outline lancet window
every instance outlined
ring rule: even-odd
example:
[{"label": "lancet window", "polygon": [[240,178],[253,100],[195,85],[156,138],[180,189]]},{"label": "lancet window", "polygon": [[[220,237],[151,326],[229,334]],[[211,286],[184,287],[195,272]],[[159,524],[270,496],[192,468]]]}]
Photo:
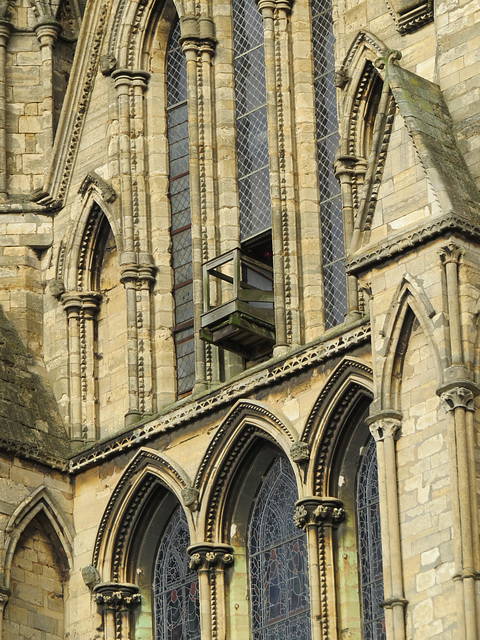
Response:
[{"label": "lancet window", "polygon": [[335,65],[332,8],[331,0],[311,0],[313,44],[315,104],[317,137],[317,151],[319,167],[321,225],[326,327],[329,328],[343,322],[347,307],[344,241],[343,220],[340,186],[333,173],[333,164],[339,143],[336,91],[334,80]]},{"label": "lancet window", "polygon": [[189,151],[186,63],[179,44],[180,32],[180,24],[178,20],[173,30],[167,57],[167,130],[169,147],[170,195],[172,225],[171,228],[172,248],[171,252],[174,281],[173,291],[175,308],[175,323],[173,328],[176,357],[177,396],[187,393],[193,388],[195,374],[194,345],[192,255],[190,196]]},{"label": "lancet window", "polygon": [[187,553],[187,549],[190,543],[190,539],[187,521],[182,507],[178,504],[166,525],[156,557],[154,579],[155,633],[156,640],[200,640],[200,624],[198,578],[197,573],[189,567],[189,557]]},{"label": "lancet window", "polygon": [[384,612],[380,605],[384,598],[383,593],[383,565],[382,561],[378,474],[377,467],[376,444],[374,439],[370,438],[359,469],[357,489],[358,545],[359,551],[361,588],[364,629],[364,640],[382,640],[386,639]]},{"label": "lancet window", "polygon": [[308,568],[306,538],[305,533],[296,528],[293,521],[294,506],[298,496],[294,474],[287,460],[282,457],[277,457],[264,478],[255,502],[249,528],[248,547],[250,566],[250,579],[252,630],[253,640],[263,640],[267,638],[295,638],[299,640],[309,640],[311,636],[310,625]]},{"label": "lancet window", "polygon": [[268,144],[267,135],[267,116],[265,70],[264,36],[263,23],[258,8],[253,0],[234,0],[233,6],[236,111],[237,133],[237,146],[240,212],[240,234],[243,241],[271,228],[271,213]]}]

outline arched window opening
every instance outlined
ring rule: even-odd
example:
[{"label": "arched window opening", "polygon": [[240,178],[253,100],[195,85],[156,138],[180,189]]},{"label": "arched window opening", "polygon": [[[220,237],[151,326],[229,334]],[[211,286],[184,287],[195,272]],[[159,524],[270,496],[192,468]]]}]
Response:
[{"label": "arched window opening", "polygon": [[254,0],[234,0],[233,5],[235,84],[237,135],[237,148],[240,212],[240,233],[242,242],[271,228],[271,213],[269,167],[264,45],[263,20]]},{"label": "arched window opening", "polygon": [[312,19],[314,69],[314,79],[318,161],[319,165],[320,207],[322,238],[322,251],[325,305],[325,320],[327,329],[343,322],[347,308],[346,277],[344,262],[345,252],[344,244],[343,217],[340,187],[333,171],[333,165],[339,142],[336,89],[334,81],[335,66],[333,24],[331,0],[312,0],[311,7]]},{"label": "arched window opening", "polygon": [[187,551],[190,541],[188,526],[185,514],[181,506],[177,505],[167,523],[163,532],[157,554],[155,563],[153,589],[154,593],[155,627],[155,640],[200,640],[200,623],[198,581],[197,573],[189,567],[189,557]]},{"label": "arched window opening", "polygon": [[309,602],[309,588],[306,534],[295,527],[293,520],[294,508],[298,495],[295,478],[290,465],[284,457],[277,456],[264,478],[255,500],[249,527],[248,538],[252,627],[252,636],[254,640],[270,638],[295,638],[299,640],[308,640],[311,636]]},{"label": "arched window opening", "polygon": [[171,256],[174,279],[173,291],[175,312],[173,331],[175,344],[177,395],[182,396],[192,391],[195,380],[194,328],[191,221],[190,202],[189,149],[186,62],[179,43],[180,33],[180,23],[178,19],[173,30],[167,55],[167,132],[169,147],[169,167],[170,181],[169,185],[171,209],[171,239],[172,243]]},{"label": "arched window opening", "polygon": [[368,159],[372,143],[376,119],[383,86],[383,82],[380,76],[376,72],[372,70],[374,76],[370,84],[366,99],[366,108],[364,118],[363,145],[363,156]]},{"label": "arched window opening", "polygon": [[357,486],[358,549],[359,553],[362,605],[363,611],[364,640],[386,640],[384,612],[380,605],[384,598],[380,516],[379,503],[379,492],[376,447],[375,439],[370,438],[362,458],[358,475]]}]

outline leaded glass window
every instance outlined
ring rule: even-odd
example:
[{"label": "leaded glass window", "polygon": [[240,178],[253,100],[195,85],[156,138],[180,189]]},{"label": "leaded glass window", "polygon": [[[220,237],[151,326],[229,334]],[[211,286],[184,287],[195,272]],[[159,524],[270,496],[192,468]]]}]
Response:
[{"label": "leaded glass window", "polygon": [[339,184],[334,175],[333,166],[336,150],[339,144],[336,92],[334,81],[334,70],[335,66],[333,25],[331,0],[311,0],[313,41],[315,101],[317,136],[317,151],[319,167],[321,224],[326,327],[329,328],[343,322],[347,307],[346,281],[342,203]]},{"label": "leaded glass window", "polygon": [[180,34],[180,24],[178,20],[173,30],[167,57],[167,131],[169,147],[170,197],[172,218],[171,233],[172,244],[171,255],[174,278],[175,325],[173,329],[176,354],[177,376],[177,394],[182,395],[190,391],[194,384],[194,370],[195,366],[194,351],[192,252],[190,201],[189,151],[186,64],[179,42]]},{"label": "leaded glass window", "polygon": [[254,0],[234,0],[233,7],[235,83],[237,134],[237,147],[240,213],[240,231],[242,241],[271,228],[271,215],[266,94],[264,40],[263,21]]},{"label": "leaded glass window", "polygon": [[364,629],[364,640],[386,640],[384,612],[380,605],[384,598],[383,579],[383,569],[381,543],[381,531],[379,505],[379,492],[376,447],[375,439],[370,438],[359,469],[357,491],[358,536]]},{"label": "leaded glass window", "polygon": [[250,579],[252,630],[253,640],[278,640],[288,638],[299,640],[307,640],[311,638],[309,603],[309,590],[306,534],[295,527],[293,520],[294,508],[298,495],[294,474],[287,460],[279,456],[270,468],[263,481],[255,502],[249,528],[248,545],[250,568]]},{"label": "leaded glass window", "polygon": [[178,504],[169,520],[163,534],[158,551],[155,565],[154,582],[155,630],[155,640],[200,640],[200,623],[198,581],[197,573],[189,567],[189,558],[187,551],[190,541],[187,521],[183,509]]}]

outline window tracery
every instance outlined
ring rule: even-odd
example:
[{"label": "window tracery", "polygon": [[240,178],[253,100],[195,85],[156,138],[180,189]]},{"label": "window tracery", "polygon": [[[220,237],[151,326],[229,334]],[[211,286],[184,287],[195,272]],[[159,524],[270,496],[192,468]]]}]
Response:
[{"label": "window tracery", "polygon": [[332,9],[331,0],[312,0],[311,7],[312,21],[315,103],[317,135],[317,151],[319,167],[320,195],[320,209],[322,236],[322,248],[326,329],[343,322],[347,307],[346,278],[344,263],[345,254],[342,205],[340,187],[334,175],[333,166],[336,151],[339,145],[336,90],[334,79],[335,59]]},{"label": "window tracery", "polygon": [[189,146],[187,92],[186,62],[179,43],[180,33],[180,23],[178,19],[172,33],[167,58],[167,133],[169,145],[170,196],[171,210],[171,235],[172,245],[171,256],[174,279],[173,291],[175,310],[174,335],[176,358],[177,396],[187,393],[193,388],[195,376],[193,287],[190,195]]},{"label": "window tracery", "polygon": [[358,546],[360,565],[361,591],[363,611],[364,640],[386,640],[384,612],[380,605],[384,598],[383,593],[383,564],[382,560],[378,473],[377,466],[376,443],[374,439],[370,438],[361,462],[358,475],[357,492]]},{"label": "window tracery", "polygon": [[277,457],[264,479],[256,499],[250,523],[248,542],[248,547],[250,562],[250,579],[252,630],[254,640],[277,639],[288,637],[306,640],[310,638],[310,621],[308,567],[306,538],[305,533],[296,528],[293,519],[294,508],[298,495],[295,479],[289,463],[282,457]]},{"label": "window tracery", "polygon": [[156,557],[154,579],[155,625],[156,640],[200,640],[200,621],[198,579],[196,572],[190,568],[187,551],[190,541],[188,526],[184,511],[181,506],[177,505],[170,518],[165,528]]}]

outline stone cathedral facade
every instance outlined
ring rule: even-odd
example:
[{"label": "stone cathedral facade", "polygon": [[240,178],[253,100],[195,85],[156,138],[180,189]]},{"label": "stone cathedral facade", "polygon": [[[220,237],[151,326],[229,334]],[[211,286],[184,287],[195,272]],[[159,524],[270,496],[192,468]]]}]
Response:
[{"label": "stone cathedral facade", "polygon": [[480,550],[478,493],[480,474],[480,8],[476,0],[40,0],[0,0],[0,640],[474,640],[480,637]]}]

